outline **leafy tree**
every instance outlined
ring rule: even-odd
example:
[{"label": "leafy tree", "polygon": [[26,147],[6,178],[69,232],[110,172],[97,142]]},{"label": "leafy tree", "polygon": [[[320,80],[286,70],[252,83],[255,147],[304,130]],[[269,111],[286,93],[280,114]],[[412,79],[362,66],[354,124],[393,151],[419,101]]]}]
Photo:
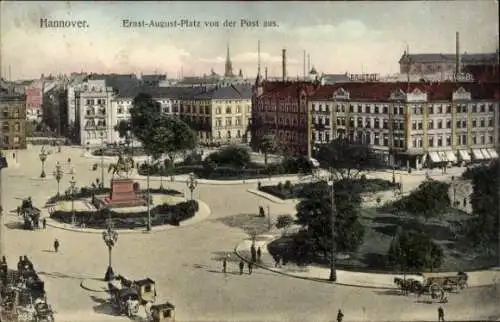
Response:
[{"label": "leafy tree", "polygon": [[224,165],[238,167],[243,167],[249,164],[251,159],[249,152],[246,148],[234,145],[229,146],[225,147],[218,151],[214,152],[207,156],[206,160],[212,162],[217,165]]},{"label": "leafy tree", "polygon": [[130,128],[133,134],[143,145],[146,148],[147,143],[151,140],[155,127],[158,123],[160,117],[161,107],[160,103],[156,101],[148,94],[140,93],[134,98],[132,106],[130,110],[131,117],[130,122]]},{"label": "leafy tree", "polygon": [[477,168],[472,175],[472,181],[473,191],[471,195],[471,203],[474,217],[468,222],[467,238],[476,246],[481,246],[482,249],[488,252],[492,252],[498,254],[499,250],[498,238],[498,234],[500,230],[498,213],[499,195],[499,175],[498,170],[500,165],[497,158],[490,166]]},{"label": "leafy tree", "polygon": [[443,252],[440,246],[431,240],[424,232],[418,231],[404,231],[399,229],[390,246],[388,253],[388,260],[390,265],[403,269],[404,271],[411,270],[419,270],[428,269],[432,270],[441,266],[443,262]]},{"label": "leafy tree", "polygon": [[399,209],[421,217],[426,221],[431,218],[441,215],[451,206],[451,201],[448,193],[450,185],[446,183],[432,180],[423,182],[419,185],[418,189],[412,192],[407,196],[402,199],[395,202],[395,206]]},{"label": "leafy tree", "polygon": [[130,149],[130,145],[132,140],[131,136],[132,132],[131,123],[129,120],[120,120],[120,122],[119,123],[115,125],[114,130],[118,132],[119,137],[124,139],[128,149]]},{"label": "leafy tree", "polygon": [[[303,226],[305,232],[301,236],[310,239],[311,245],[315,245],[310,249],[321,253],[326,259],[331,251],[332,245],[332,206],[331,189],[325,181],[310,185],[310,190],[304,192],[305,197],[297,206],[297,223]],[[359,220],[361,200],[360,191],[349,180],[335,181],[335,206],[336,210],[335,215],[335,239],[336,251],[354,251],[362,244],[364,235],[364,228]]]},{"label": "leafy tree", "polygon": [[272,135],[264,135],[261,139],[259,145],[260,150],[263,152],[265,165],[269,164],[268,163],[268,154],[271,153],[275,152],[277,148],[276,140],[274,136]]}]

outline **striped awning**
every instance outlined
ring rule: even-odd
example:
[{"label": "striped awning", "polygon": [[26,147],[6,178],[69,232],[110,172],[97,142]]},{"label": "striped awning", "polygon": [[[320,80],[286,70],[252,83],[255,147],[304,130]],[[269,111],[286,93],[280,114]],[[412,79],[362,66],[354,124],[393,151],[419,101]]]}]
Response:
[{"label": "striped awning", "polygon": [[438,154],[442,162],[448,162],[451,160],[448,160],[446,153],[443,151],[439,151]]},{"label": "striped awning", "polygon": [[451,151],[446,151],[446,155],[449,162],[457,162],[457,159],[455,153]]},{"label": "striped awning", "polygon": [[466,150],[459,150],[458,153],[459,151],[459,156],[462,161],[470,161],[471,159],[471,157],[468,151]]},{"label": "striped awning", "polygon": [[431,160],[433,163],[437,163],[442,162],[437,152],[429,152],[429,156]]},{"label": "striped awning", "polygon": [[480,149],[472,149],[472,154],[475,160],[483,160],[484,158],[483,154],[481,153]]},{"label": "striped awning", "polygon": [[487,149],[489,153],[492,158],[498,158],[498,154],[497,151],[496,151],[493,149],[489,148]]},{"label": "striped awning", "polygon": [[487,150],[488,149],[480,149],[485,159],[492,159],[492,158]]}]

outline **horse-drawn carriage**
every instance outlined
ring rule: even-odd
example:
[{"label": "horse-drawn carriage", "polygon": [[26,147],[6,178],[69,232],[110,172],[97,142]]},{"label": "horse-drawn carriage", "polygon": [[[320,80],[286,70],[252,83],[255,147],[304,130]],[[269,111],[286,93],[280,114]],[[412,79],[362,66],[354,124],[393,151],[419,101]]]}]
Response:
[{"label": "horse-drawn carriage", "polygon": [[433,300],[438,299],[442,302],[446,302],[445,292],[457,292],[467,286],[468,276],[465,272],[459,272],[455,275],[451,275],[446,273],[424,273],[419,279],[413,276],[409,278],[405,278],[395,277],[394,282],[404,294],[413,293],[419,296],[426,294],[430,296]]},{"label": "horse-drawn carriage", "polygon": [[175,322],[175,307],[172,303],[167,302],[163,304],[155,305],[151,306],[150,310],[151,314],[151,318],[152,322]]},{"label": "horse-drawn carriage", "polygon": [[113,283],[108,283],[108,287],[112,302],[119,310],[120,314],[125,314],[129,317],[135,316],[139,311],[140,303],[140,299],[139,294],[135,288],[127,287],[119,288],[112,284]]},{"label": "horse-drawn carriage", "polygon": [[24,223],[23,228],[29,230],[34,230],[34,229],[39,227],[39,221],[41,212],[39,208],[34,207],[30,198],[23,200],[21,205],[22,206],[18,207],[18,211],[19,215],[23,217]]},{"label": "horse-drawn carriage", "polygon": [[148,303],[155,303],[157,294],[156,292],[155,283],[152,279],[148,278],[133,281],[127,279],[120,275],[116,277],[120,282],[122,287],[127,287],[136,289],[140,297],[141,305],[144,305]]}]

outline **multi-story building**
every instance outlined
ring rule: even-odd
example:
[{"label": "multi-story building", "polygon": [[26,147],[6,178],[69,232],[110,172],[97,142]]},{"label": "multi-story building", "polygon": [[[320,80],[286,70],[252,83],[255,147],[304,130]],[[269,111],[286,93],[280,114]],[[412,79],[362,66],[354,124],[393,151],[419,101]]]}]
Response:
[{"label": "multi-story building", "polygon": [[259,143],[264,135],[273,135],[282,153],[292,155],[307,155],[308,140],[307,119],[308,115],[307,102],[309,98],[321,85],[317,82],[269,82],[261,81],[259,76],[254,89],[252,100],[252,123],[251,127],[252,143],[253,150],[259,150]]},{"label": "multi-story building", "polygon": [[43,83],[41,84],[33,84],[34,86],[27,87],[25,92],[26,96],[26,112],[28,120],[37,120],[41,117],[42,113],[43,95]]},{"label": "multi-story building", "polygon": [[232,86],[222,87],[217,86],[212,88],[203,87],[185,96],[182,100],[181,113],[180,117],[197,131],[198,135],[198,139],[201,144],[228,143],[248,143],[250,139],[250,135],[247,131],[251,114],[251,86],[231,85]]},{"label": "multi-story building", "polygon": [[347,136],[351,141],[369,145],[389,164],[398,164],[416,168],[443,164],[486,160],[497,157],[499,118],[497,84],[445,83],[428,84],[424,83],[345,83],[328,86],[324,86],[309,98],[308,107],[309,140],[308,151],[309,155],[313,154],[315,145],[325,143],[331,138]]},{"label": "multi-story building", "polygon": [[0,93],[0,149],[26,149],[26,99],[24,95],[13,94],[3,90]]}]

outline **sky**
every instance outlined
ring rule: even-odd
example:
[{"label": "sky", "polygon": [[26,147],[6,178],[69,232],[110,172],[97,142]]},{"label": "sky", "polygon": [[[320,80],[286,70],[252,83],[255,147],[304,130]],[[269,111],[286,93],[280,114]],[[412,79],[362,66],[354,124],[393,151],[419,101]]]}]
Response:
[{"label": "sky", "polygon": [[[37,78],[42,75],[76,72],[166,74],[171,77],[209,74],[212,67],[216,73],[223,73],[228,43],[235,74],[241,69],[244,75],[253,77],[257,74],[258,40],[261,44],[261,67],[267,67],[269,76],[281,76],[281,49],[287,49],[287,73],[291,78],[304,73],[304,50],[310,55],[311,66],[324,73],[368,73],[393,74],[399,71],[398,61],[406,47],[413,53],[455,53],[455,32],[460,32],[461,52],[495,52],[499,39],[498,1],[492,0],[473,1],[295,2],[115,2],[108,1],[26,2],[0,2],[1,10],[1,75],[7,79],[10,64],[11,80]],[[123,20],[138,21],[179,21],[184,19],[199,21],[199,27],[124,27]],[[56,20],[87,21],[87,28],[41,28],[40,19]],[[241,19],[260,22],[258,26],[241,25]],[[223,26],[226,20],[237,22],[233,28]],[[205,26],[205,22],[219,21],[219,27]],[[264,26],[264,22],[274,22],[275,26]]]}]

